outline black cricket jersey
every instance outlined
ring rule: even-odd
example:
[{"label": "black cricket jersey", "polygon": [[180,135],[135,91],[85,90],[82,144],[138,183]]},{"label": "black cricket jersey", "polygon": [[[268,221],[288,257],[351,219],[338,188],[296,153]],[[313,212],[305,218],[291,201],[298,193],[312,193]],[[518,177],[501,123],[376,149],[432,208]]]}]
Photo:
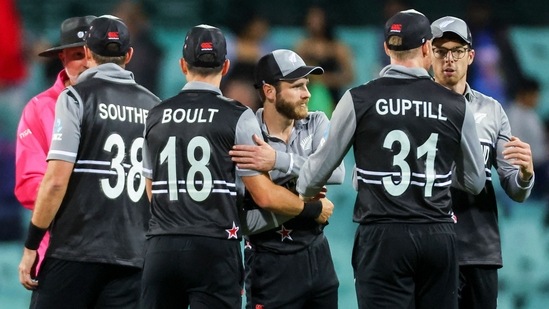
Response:
[{"label": "black cricket jersey", "polygon": [[57,104],[52,146],[47,160],[56,159],[75,163],[65,196],[51,227],[51,241],[46,255],[60,259],[84,262],[93,262],[142,267],[146,227],[150,217],[148,201],[145,195],[145,180],[142,176],[142,150],[144,124],[148,111],[161,100],[143,87],[136,84],[130,72],[124,70],[117,65],[109,63],[88,70],[80,76],[78,84],[68,88],[61,94]]},{"label": "black cricket jersey", "polygon": [[[332,116],[330,132],[325,146],[313,154],[301,170],[297,188],[299,193],[305,196],[311,196],[318,192],[327,175],[342,158],[350,147],[354,148],[358,186],[358,196],[355,204],[353,220],[358,223],[453,223],[451,203],[450,186],[454,179],[470,191],[477,193],[482,189],[485,179],[482,154],[474,126],[474,120],[466,105],[463,97],[435,83],[423,69],[392,65],[381,71],[381,77],[363,85],[351,89],[344,94]],[[455,161],[458,172],[454,173],[452,168]]]},{"label": "black cricket jersey", "polygon": [[238,170],[232,161],[229,152],[234,144],[253,144],[252,135],[261,133],[252,111],[247,107],[234,100],[223,97],[218,89],[206,83],[193,82],[187,84],[179,94],[164,101],[149,113],[145,134],[145,158],[144,175],[152,180],[152,189],[151,218],[148,235],[194,235],[237,240],[241,239],[239,215],[239,207],[244,193],[244,188],[239,176],[254,175],[260,174],[254,171]]}]

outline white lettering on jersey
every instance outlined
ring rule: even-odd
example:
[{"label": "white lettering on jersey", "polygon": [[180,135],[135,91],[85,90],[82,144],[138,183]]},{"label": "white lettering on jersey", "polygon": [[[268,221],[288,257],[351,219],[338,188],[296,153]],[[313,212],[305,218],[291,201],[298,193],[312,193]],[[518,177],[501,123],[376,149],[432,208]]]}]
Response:
[{"label": "white lettering on jersey", "polygon": [[99,103],[99,117],[102,119],[107,119],[116,120],[124,122],[140,123],[144,124],[148,114],[148,110],[141,108],[131,106],[127,106],[111,104]]},{"label": "white lettering on jersey", "polygon": [[173,122],[178,123],[184,122],[191,123],[209,123],[213,122],[214,117],[219,110],[210,108],[206,109],[205,108],[191,109],[184,109],[180,108],[175,110],[171,109],[164,109],[163,113],[162,122],[163,123]]},{"label": "white lettering on jersey", "polygon": [[376,110],[379,115],[385,115],[389,114],[394,115],[405,115],[411,113],[417,117],[436,119],[446,122],[447,118],[443,115],[442,104],[440,104],[424,101],[401,99],[379,99],[376,103]]}]

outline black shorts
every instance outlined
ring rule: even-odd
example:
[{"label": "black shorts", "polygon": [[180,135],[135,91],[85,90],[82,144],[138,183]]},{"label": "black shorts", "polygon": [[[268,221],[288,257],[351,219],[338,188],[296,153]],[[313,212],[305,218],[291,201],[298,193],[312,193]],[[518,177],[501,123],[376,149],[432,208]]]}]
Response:
[{"label": "black shorts", "polygon": [[498,287],[498,266],[478,266],[459,266],[459,309],[494,309],[497,307]]},{"label": "black shorts", "polygon": [[242,299],[243,271],[241,248],[238,241],[186,235],[168,235],[166,236],[156,236],[147,240],[142,285],[142,308],[186,308],[190,305],[194,309],[202,308],[241,309]]},{"label": "black shorts", "polygon": [[453,224],[378,224],[360,225],[356,231],[352,260],[359,308],[414,308],[418,309],[427,308],[438,308],[453,309],[457,308],[457,294],[458,272],[457,258],[455,250],[455,234]]},{"label": "black shorts", "polygon": [[109,264],[69,261],[47,257],[42,264],[38,277],[39,285],[32,295],[30,308],[37,309],[65,308],[69,309],[80,308],[137,308],[139,299],[141,276],[142,272],[140,268]]},{"label": "black shorts", "polygon": [[260,308],[299,309],[303,308],[332,309],[337,308],[338,302],[338,290],[339,282],[334,267],[327,238],[320,238],[317,242],[305,249],[291,254],[278,254],[270,252],[261,252],[245,249],[245,256],[246,277],[245,282],[247,301],[246,308],[253,309]]}]

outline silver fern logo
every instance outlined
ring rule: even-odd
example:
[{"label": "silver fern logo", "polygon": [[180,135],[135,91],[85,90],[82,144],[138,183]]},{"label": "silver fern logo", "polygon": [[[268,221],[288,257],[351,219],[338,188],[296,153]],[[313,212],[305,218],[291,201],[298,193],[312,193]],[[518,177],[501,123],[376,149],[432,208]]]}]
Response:
[{"label": "silver fern logo", "polygon": [[313,136],[311,135],[308,136],[302,140],[300,144],[302,149],[304,150],[308,150],[312,148],[312,140]]},{"label": "silver fern logo", "polygon": [[481,122],[487,115],[488,114],[482,113],[475,113],[474,115],[475,121],[477,124]]},{"label": "silver fern logo", "polygon": [[448,26],[449,25],[455,21],[453,20],[449,20],[444,22],[443,21],[440,25],[440,28],[444,28]]}]

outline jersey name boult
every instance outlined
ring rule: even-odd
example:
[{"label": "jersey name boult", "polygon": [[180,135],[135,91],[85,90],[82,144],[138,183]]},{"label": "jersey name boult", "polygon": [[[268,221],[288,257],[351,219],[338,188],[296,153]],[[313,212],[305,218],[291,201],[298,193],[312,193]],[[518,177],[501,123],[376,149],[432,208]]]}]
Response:
[{"label": "jersey name boult", "polygon": [[179,108],[175,109],[167,108],[163,110],[161,123],[166,123],[171,122],[180,123],[184,122],[189,123],[211,123],[214,117],[219,111],[219,109],[205,108],[187,109]]}]

